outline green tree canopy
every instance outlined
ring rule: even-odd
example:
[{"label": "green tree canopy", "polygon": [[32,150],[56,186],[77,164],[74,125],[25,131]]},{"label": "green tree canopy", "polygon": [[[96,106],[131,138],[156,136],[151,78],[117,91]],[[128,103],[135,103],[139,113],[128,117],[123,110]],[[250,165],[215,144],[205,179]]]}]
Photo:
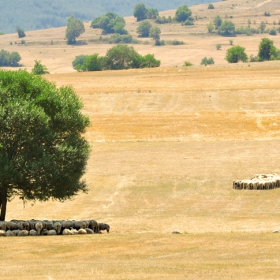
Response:
[{"label": "green tree canopy", "polygon": [[175,20],[178,22],[184,22],[189,19],[190,19],[191,15],[192,15],[192,11],[189,9],[187,5],[184,5],[180,7],[176,10],[175,15]]},{"label": "green tree canopy", "polygon": [[87,72],[88,71],[101,71],[103,68],[103,63],[104,57],[100,56],[98,55],[100,54],[95,53],[95,54],[87,56],[84,62],[84,66]]},{"label": "green tree canopy", "polygon": [[213,23],[214,25],[216,30],[218,30],[220,26],[221,26],[223,22],[220,16],[218,15],[214,18]]},{"label": "green tree canopy", "polygon": [[85,32],[85,28],[83,23],[80,19],[76,18],[72,15],[67,19],[67,23],[66,34],[67,44],[75,44],[76,42],[76,38],[80,36],[81,34]]},{"label": "green tree canopy", "polygon": [[88,56],[89,55],[79,55],[78,57],[77,55],[72,63],[73,68],[77,70],[78,71],[86,71],[86,68],[84,64],[85,61]]},{"label": "green tree canopy", "polygon": [[248,57],[246,53],[245,52],[245,48],[240,46],[234,46],[227,50],[226,58],[225,59],[230,63],[236,63],[240,61],[245,62],[248,60]]},{"label": "green tree canopy", "polygon": [[19,66],[18,62],[22,59],[21,58],[18,52],[11,52],[11,53],[7,51],[2,49],[0,52],[0,66],[13,66],[11,67]]},{"label": "green tree canopy", "polygon": [[24,70],[14,71],[6,71],[0,70],[0,77],[0,204],[0,220],[5,220],[7,202],[17,196],[22,200],[45,201],[52,199],[63,201],[72,197],[80,191],[87,191],[86,183],[80,179],[85,171],[86,163],[89,156],[89,145],[82,135],[89,124],[89,119],[81,114],[82,103],[71,87],[56,88],[54,84],[45,80],[40,76],[33,75]]},{"label": "green tree canopy", "polygon": [[150,32],[149,36],[155,40],[160,40],[161,29],[157,26],[153,26],[150,30]]},{"label": "green tree canopy", "polygon": [[116,70],[134,68],[138,68],[140,67],[139,62],[139,54],[135,51],[133,47],[128,47],[130,46],[120,44],[108,50],[105,57],[105,64],[107,69],[112,70]]},{"label": "green tree canopy", "polygon": [[26,36],[25,32],[21,27],[17,26],[16,28],[17,34],[18,32],[18,37],[21,38],[25,37]]},{"label": "green tree canopy", "polygon": [[234,36],[235,34],[235,26],[233,22],[231,21],[224,21],[221,25],[219,29],[219,34],[221,34],[223,36]]},{"label": "green tree canopy", "polygon": [[95,19],[91,22],[91,27],[94,28],[101,28],[103,34],[109,34],[114,33],[123,34],[127,34],[127,32],[124,28],[125,26],[125,22],[124,18],[120,17],[120,16],[113,12],[108,12],[103,16],[99,17]]},{"label": "green tree canopy", "polygon": [[275,56],[277,52],[277,50],[275,46],[273,41],[267,38],[262,38],[262,39],[259,45],[259,49],[258,56],[260,61],[262,61],[271,60],[273,56]]},{"label": "green tree canopy", "polygon": [[147,19],[147,10],[146,6],[142,3],[137,3],[134,8],[133,16],[134,14],[134,17],[138,20],[136,21],[140,21],[146,19]]},{"label": "green tree canopy", "polygon": [[31,72],[32,74],[36,75],[49,74],[49,72],[46,67],[46,66],[41,64],[41,61],[35,60],[35,64]]},{"label": "green tree canopy", "polygon": [[138,33],[140,37],[149,37],[150,31],[150,30],[152,27],[152,25],[149,20],[145,20],[141,22],[137,28],[137,33]]}]

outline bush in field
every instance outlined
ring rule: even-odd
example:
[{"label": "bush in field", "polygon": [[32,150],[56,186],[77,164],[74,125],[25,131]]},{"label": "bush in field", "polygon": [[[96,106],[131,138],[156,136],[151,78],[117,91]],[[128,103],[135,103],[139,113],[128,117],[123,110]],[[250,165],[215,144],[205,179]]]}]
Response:
[{"label": "bush in field", "polygon": [[137,29],[137,33],[138,33],[140,37],[149,37],[150,31],[152,27],[152,25],[149,20],[146,20],[142,21],[139,25]]},{"label": "bush in field", "polygon": [[79,71],[90,71],[113,70],[117,70],[135,68],[141,68],[160,67],[160,61],[155,59],[154,55],[150,54],[143,56],[136,52],[134,48],[130,46],[120,44],[115,46],[108,50],[104,57],[97,54],[89,55],[91,56],[81,55],[76,57],[72,64],[75,69]]},{"label": "bush in field", "polygon": [[273,41],[267,38],[263,38],[260,43],[259,45],[259,49],[258,56],[260,61],[265,61],[275,59],[276,56],[277,58],[277,50],[275,46]]},{"label": "bush in field", "polygon": [[192,11],[189,9],[187,5],[184,5],[180,7],[176,10],[175,15],[175,20],[178,22],[184,22],[189,19],[190,21],[191,19]]},{"label": "bush in field", "polygon": [[67,19],[67,23],[66,34],[67,44],[75,44],[76,42],[76,38],[80,36],[81,34],[85,32],[85,28],[83,23],[80,19],[76,18],[72,15]]},{"label": "bush in field", "polygon": [[25,35],[26,37],[25,32],[21,27],[17,26],[16,28],[17,34],[18,32],[18,37],[21,38],[25,37]]},{"label": "bush in field", "polygon": [[41,61],[35,60],[35,64],[31,72],[32,74],[36,75],[49,74],[49,72],[46,67],[46,66],[41,64]]},{"label": "bush in field", "polygon": [[248,60],[248,57],[246,53],[245,52],[245,48],[240,46],[234,46],[227,50],[226,58],[225,59],[230,63],[236,63],[240,61],[245,62]]},{"label": "bush in field", "polygon": [[21,58],[18,52],[11,52],[11,53],[7,51],[2,49],[0,52],[0,66],[19,66],[18,62],[22,59]]},{"label": "bush in field", "polygon": [[211,58],[204,57],[201,62],[201,65],[207,65],[214,64],[214,60],[211,56]]},{"label": "bush in field", "polygon": [[80,71],[85,71],[86,69],[84,65],[84,63],[86,59],[89,56],[87,55],[78,55],[80,56],[75,56],[77,57],[73,60],[72,65],[75,70]]},{"label": "bush in field", "polygon": [[102,34],[110,34],[114,33],[123,34],[127,34],[128,32],[124,29],[125,25],[125,21],[123,17],[120,16],[113,12],[107,12],[105,15],[95,18],[91,23],[90,27],[94,28],[98,28],[102,29]]}]

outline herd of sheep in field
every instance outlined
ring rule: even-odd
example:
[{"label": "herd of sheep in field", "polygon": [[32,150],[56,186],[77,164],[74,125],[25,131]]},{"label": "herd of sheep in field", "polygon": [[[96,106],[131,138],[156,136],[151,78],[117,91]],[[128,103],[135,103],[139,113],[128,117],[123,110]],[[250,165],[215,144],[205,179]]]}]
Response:
[{"label": "herd of sheep in field", "polygon": [[102,233],[105,229],[109,234],[110,228],[109,224],[104,223],[99,223],[94,220],[81,220],[77,221],[73,220],[33,220],[18,220],[4,221],[0,221],[0,236],[29,236],[52,235],[63,235],[86,234],[95,234]]},{"label": "herd of sheep in field", "polygon": [[235,189],[239,189],[258,190],[264,190],[278,188],[280,187],[280,176],[276,174],[257,174],[251,179],[241,180],[237,180],[233,181],[233,188]]}]

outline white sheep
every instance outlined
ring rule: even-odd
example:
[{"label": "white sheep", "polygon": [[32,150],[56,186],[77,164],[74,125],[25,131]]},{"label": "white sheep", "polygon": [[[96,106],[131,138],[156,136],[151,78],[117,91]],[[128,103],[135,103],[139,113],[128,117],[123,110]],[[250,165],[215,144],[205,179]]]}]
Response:
[{"label": "white sheep", "polygon": [[6,236],[6,234],[5,230],[0,230],[0,236]]},{"label": "white sheep", "polygon": [[54,229],[50,229],[52,230],[48,230],[47,235],[57,235],[57,231]]},{"label": "white sheep", "polygon": [[65,228],[62,233],[64,235],[72,235],[72,233],[70,229]]},{"label": "white sheep", "polygon": [[32,229],[29,231],[29,235],[32,236],[37,236],[38,234],[36,230]]},{"label": "white sheep", "polygon": [[39,221],[39,223],[38,221],[35,225],[35,229],[37,230],[38,235],[40,235],[43,228],[43,223]]},{"label": "white sheep", "polygon": [[87,234],[87,231],[83,228],[81,228],[78,230],[78,234]]},{"label": "white sheep", "polygon": [[26,230],[20,230],[18,234],[18,236],[28,236],[29,234],[30,233]]}]

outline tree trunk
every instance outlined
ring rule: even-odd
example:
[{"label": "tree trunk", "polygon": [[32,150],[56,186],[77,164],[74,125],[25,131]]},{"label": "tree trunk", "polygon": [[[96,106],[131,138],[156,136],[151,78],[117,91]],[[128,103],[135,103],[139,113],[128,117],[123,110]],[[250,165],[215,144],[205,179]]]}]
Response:
[{"label": "tree trunk", "polygon": [[0,221],[5,221],[6,212],[7,202],[7,191],[4,191],[4,193],[0,193]]},{"label": "tree trunk", "polygon": [[5,221],[6,212],[7,200],[7,199],[3,201],[1,201],[1,208],[0,221]]}]

